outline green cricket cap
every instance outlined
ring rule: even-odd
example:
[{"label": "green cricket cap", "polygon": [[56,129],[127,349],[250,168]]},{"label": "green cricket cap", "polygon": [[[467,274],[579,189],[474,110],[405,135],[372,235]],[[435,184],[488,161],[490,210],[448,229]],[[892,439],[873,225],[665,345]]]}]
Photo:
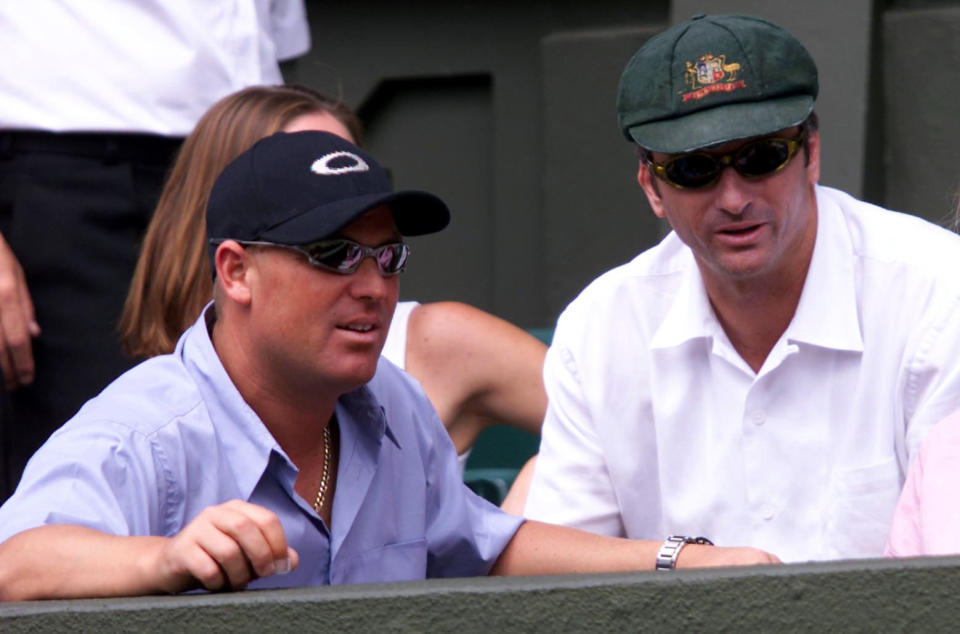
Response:
[{"label": "green cricket cap", "polygon": [[764,135],[799,124],[809,116],[818,92],[817,68],[808,51],[797,39],[779,26],[758,17],[739,15],[698,15],[650,38],[631,58],[621,76],[617,104],[619,124],[626,138],[650,150],[674,154],[745,138]]}]

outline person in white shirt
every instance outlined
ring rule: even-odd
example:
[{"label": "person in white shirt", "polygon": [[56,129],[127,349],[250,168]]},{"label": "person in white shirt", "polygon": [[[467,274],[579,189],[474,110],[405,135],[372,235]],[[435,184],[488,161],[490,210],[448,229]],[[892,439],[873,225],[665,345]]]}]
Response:
[{"label": "person in white shirt", "polygon": [[142,238],[173,155],[201,115],[218,99],[248,85],[282,83],[278,61],[302,55],[311,45],[303,0],[219,0],[208,2],[34,0],[0,3],[0,32],[4,53],[0,98],[0,367],[5,389],[0,387],[0,502],[13,491],[26,461],[49,434],[134,361],[123,355],[115,329]]},{"label": "person in white shirt", "polygon": [[818,184],[821,145],[813,106],[818,90],[816,65],[800,42],[772,23],[748,16],[697,16],[650,39],[626,66],[619,88],[618,115],[624,135],[639,146],[638,180],[655,214],[668,220],[673,230],[660,244],[593,281],[561,314],[543,370],[548,399],[539,458],[524,515],[611,535],[650,539],[666,535],[703,535],[719,543],[743,543],[774,553],[786,562],[881,556],[907,467],[929,427],[960,404],[960,237],[917,218],[884,210]]}]

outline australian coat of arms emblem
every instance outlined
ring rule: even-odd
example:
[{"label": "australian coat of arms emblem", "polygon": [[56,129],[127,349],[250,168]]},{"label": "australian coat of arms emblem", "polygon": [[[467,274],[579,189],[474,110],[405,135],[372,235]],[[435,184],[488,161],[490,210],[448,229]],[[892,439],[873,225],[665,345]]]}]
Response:
[{"label": "australian coat of arms emblem", "polygon": [[700,99],[714,92],[728,92],[745,87],[745,82],[737,77],[742,65],[736,62],[727,63],[725,54],[717,55],[709,53],[702,56],[694,63],[686,62],[685,83],[690,90],[683,93],[683,102],[692,99]]}]

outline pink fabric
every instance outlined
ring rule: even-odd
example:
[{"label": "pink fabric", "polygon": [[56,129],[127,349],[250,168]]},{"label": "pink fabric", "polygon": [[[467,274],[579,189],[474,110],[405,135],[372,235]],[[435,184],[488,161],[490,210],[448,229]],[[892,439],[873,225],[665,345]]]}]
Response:
[{"label": "pink fabric", "polygon": [[895,514],[885,554],[892,557],[905,557],[925,555],[944,555],[960,553],[960,410],[938,423],[924,441],[907,477]]}]

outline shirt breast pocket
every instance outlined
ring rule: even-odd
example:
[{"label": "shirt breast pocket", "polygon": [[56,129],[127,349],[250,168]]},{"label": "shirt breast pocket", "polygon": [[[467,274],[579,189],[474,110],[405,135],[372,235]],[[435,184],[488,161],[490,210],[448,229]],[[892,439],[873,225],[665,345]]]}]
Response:
[{"label": "shirt breast pocket", "polygon": [[894,457],[882,462],[864,467],[837,471],[830,483],[827,502],[827,521],[825,535],[825,552],[831,558],[881,557],[886,542],[901,487],[899,467]]},{"label": "shirt breast pocket", "polygon": [[427,560],[427,539],[417,539],[404,542],[390,544],[338,559],[334,566],[333,583],[372,583],[422,580],[426,578]]}]

